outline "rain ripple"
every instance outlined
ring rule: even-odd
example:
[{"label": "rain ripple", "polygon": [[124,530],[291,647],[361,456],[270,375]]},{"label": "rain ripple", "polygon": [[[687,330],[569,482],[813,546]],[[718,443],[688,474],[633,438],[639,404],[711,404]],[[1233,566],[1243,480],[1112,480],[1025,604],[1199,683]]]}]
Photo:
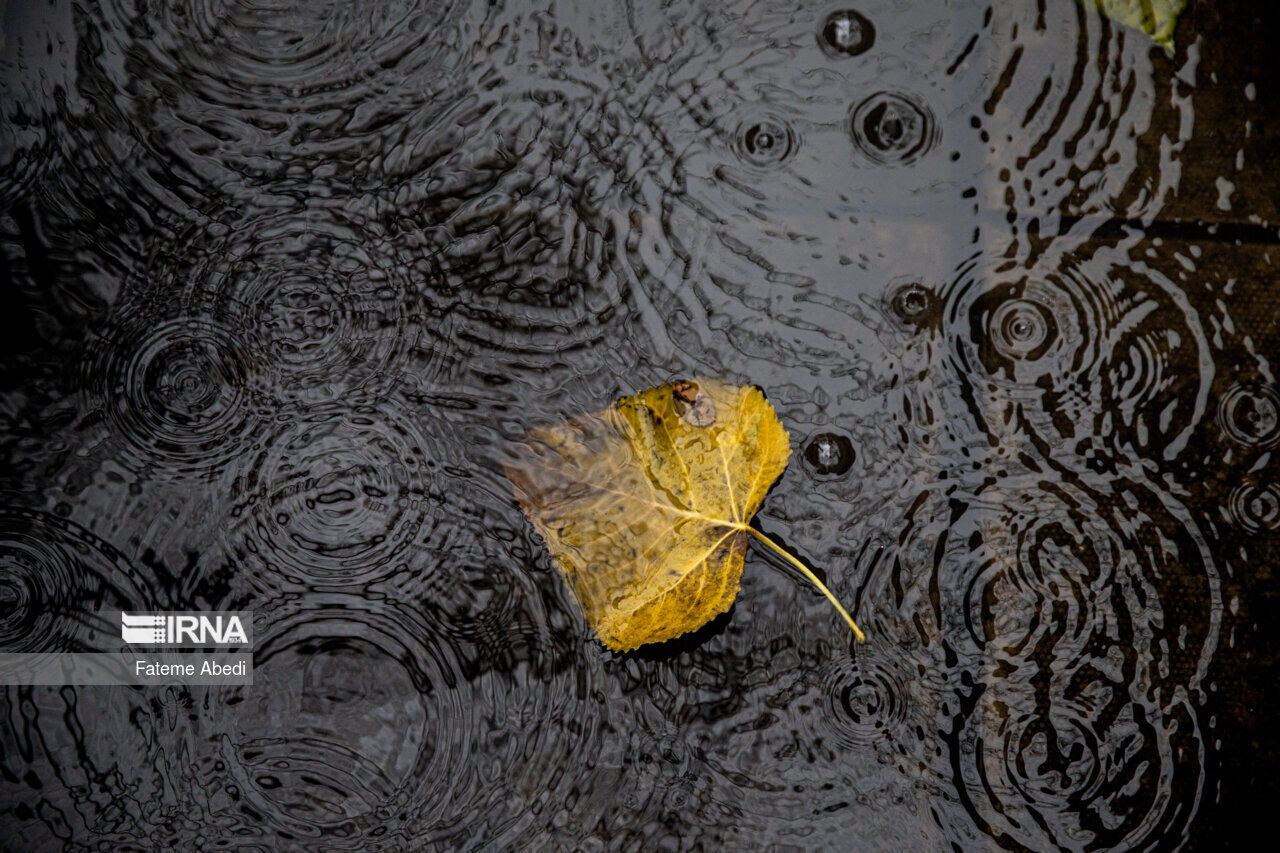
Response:
[{"label": "rain ripple", "polygon": [[446,498],[440,478],[440,453],[433,442],[402,409],[375,401],[354,401],[317,405],[285,414],[272,425],[271,434],[247,457],[244,466],[229,475],[228,493],[237,496],[231,514],[229,553],[254,569],[255,582],[271,585],[275,580],[303,586],[331,583],[362,584],[398,570],[411,550],[427,546]]},{"label": "rain ripple", "polygon": [[[162,593],[155,578],[135,567],[123,554],[87,529],[55,513],[21,508],[23,497],[6,492],[0,512],[0,645],[6,653],[87,651],[99,648],[93,641],[105,627],[96,613],[111,609],[159,608]],[[107,636],[115,632],[106,624]]]},{"label": "rain ripple", "polygon": [[1024,426],[1034,440],[1049,446],[1071,450],[1084,466],[1138,460],[1154,453],[1171,460],[1182,451],[1205,414],[1214,366],[1198,316],[1181,292],[1158,271],[1131,258],[1127,252],[1105,246],[1085,247],[1093,253],[1056,248],[1029,267],[1008,258],[974,258],[964,264],[947,294],[944,325],[951,340],[953,365],[965,383],[981,428],[996,436],[1016,425]]},{"label": "rain ripple", "polygon": [[214,190],[240,194],[244,183],[254,185],[319,168],[343,174],[348,182],[381,181],[386,173],[407,169],[421,158],[422,138],[440,114],[458,62],[458,29],[467,4],[421,0],[388,0],[374,4],[227,0],[187,0],[155,6],[113,1],[77,7],[79,25],[102,52],[85,58],[104,86],[117,92],[122,111],[139,135],[137,142],[154,151],[159,159],[192,175],[206,196]]},{"label": "rain ripple", "polygon": [[1182,837],[1204,783],[1207,750],[1198,709],[1205,697],[1203,679],[1216,646],[1222,608],[1215,565],[1196,526],[1182,508],[1136,484],[1085,485],[1051,484],[1026,476],[1009,477],[985,494],[949,499],[952,515],[947,524],[923,510],[939,497],[920,501],[920,524],[905,530],[897,554],[868,580],[871,631],[889,641],[926,670],[938,671],[936,731],[943,750],[928,762],[941,779],[952,779],[961,799],[941,812],[955,833],[974,826],[1003,845],[1043,849],[1132,849]]},{"label": "rain ripple", "polygon": [[252,442],[264,410],[253,389],[262,380],[254,374],[257,363],[244,341],[227,326],[215,320],[179,314],[162,318],[132,312],[119,318],[103,333],[91,338],[91,356],[82,363],[80,382],[88,424],[100,420],[107,428],[112,446],[119,446],[122,465],[137,473],[160,478],[212,476]]}]

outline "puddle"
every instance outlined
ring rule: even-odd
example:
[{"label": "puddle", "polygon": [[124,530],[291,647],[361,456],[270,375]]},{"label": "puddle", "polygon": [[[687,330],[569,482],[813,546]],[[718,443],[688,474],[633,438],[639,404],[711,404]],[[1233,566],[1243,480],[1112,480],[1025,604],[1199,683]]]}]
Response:
[{"label": "puddle", "polygon": [[[1255,123],[1267,110],[1228,40],[1196,31],[1229,25],[1192,5],[1169,53],[1070,0],[858,4],[340,2],[6,3],[3,7],[0,246],[14,331],[3,344],[0,636],[4,651],[73,649],[84,608],[252,609],[263,638],[253,688],[5,688],[0,691],[1,822],[26,851],[154,845],[248,850],[559,849],[1167,850],[1220,837],[1275,787],[1242,783],[1270,761],[1262,716],[1222,731],[1242,706],[1272,707],[1276,689],[1230,699],[1222,686],[1264,676],[1269,569],[1280,520],[1274,453],[1280,434],[1271,274],[1273,193]],[[792,437],[792,460],[757,522],[817,568],[869,636],[857,647],[820,594],[752,550],[733,611],[686,638],[620,657],[597,645],[501,475],[502,446],[531,426],[588,412],[656,383],[701,374],[762,386]]]}]

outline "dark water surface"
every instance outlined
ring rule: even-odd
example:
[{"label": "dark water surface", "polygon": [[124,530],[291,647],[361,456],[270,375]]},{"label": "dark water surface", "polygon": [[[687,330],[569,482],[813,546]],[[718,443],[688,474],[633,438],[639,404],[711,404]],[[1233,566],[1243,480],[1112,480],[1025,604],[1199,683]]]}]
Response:
[{"label": "dark water surface", "polygon": [[[870,851],[1216,849],[1232,846],[1277,798],[1275,559],[1280,538],[1279,411],[1274,77],[1261,72],[1277,30],[1242,3],[1191,3],[1170,54],[1069,0],[824,4],[223,0],[9,0],[1,8],[0,229],[6,331],[0,343],[0,646],[6,651],[76,649],[78,616],[101,607],[255,610],[260,618],[253,688],[0,687],[0,847],[7,850],[825,849]],[[591,410],[648,385],[699,372],[762,386],[794,439],[793,464],[768,498],[758,523],[821,571],[870,637],[858,647],[820,594],[755,550],[734,610],[687,639],[622,657],[600,649],[512,498],[498,463],[502,446],[529,426]]]}]

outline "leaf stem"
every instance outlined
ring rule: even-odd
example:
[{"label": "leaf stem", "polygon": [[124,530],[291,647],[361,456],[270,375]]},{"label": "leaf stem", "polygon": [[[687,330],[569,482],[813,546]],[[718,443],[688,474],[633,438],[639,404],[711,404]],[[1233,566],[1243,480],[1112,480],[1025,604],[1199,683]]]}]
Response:
[{"label": "leaf stem", "polygon": [[741,527],[781,557],[800,570],[827,598],[835,607],[852,629],[858,642],[864,642],[866,638],[853,619],[834,595],[828,588],[806,565],[775,542],[768,536],[751,526],[745,524]]}]

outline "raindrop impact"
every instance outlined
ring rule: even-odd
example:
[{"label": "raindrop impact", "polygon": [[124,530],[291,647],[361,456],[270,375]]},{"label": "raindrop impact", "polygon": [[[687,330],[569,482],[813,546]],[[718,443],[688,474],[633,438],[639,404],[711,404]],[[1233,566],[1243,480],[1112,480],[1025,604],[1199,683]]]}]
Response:
[{"label": "raindrop impact", "polygon": [[901,94],[882,92],[870,96],[860,103],[853,113],[851,130],[855,145],[860,152],[876,163],[887,165],[912,164],[935,145],[937,138],[937,123],[927,109]]},{"label": "raindrop impact", "polygon": [[790,159],[796,148],[796,137],[790,126],[781,119],[771,116],[767,116],[756,120],[745,122],[740,126],[737,134],[736,145],[739,156],[748,164],[760,167],[769,167],[778,165]]},{"label": "raindrop impact", "polygon": [[1280,438],[1280,396],[1270,385],[1255,386],[1237,385],[1227,391],[1219,403],[1218,422],[1223,431],[1234,441],[1246,447],[1270,447]]},{"label": "raindrop impact", "polygon": [[1030,360],[1040,357],[1052,341],[1055,331],[1055,325],[1045,306],[1026,300],[1012,300],[1002,305],[993,313],[990,323],[990,340],[996,351],[1007,358],[1019,360]]},{"label": "raindrop impact", "polygon": [[1247,482],[1236,489],[1230,498],[1229,505],[1231,515],[1246,531],[1254,533],[1266,530],[1280,529],[1280,489],[1274,484],[1260,485],[1255,482]]}]

